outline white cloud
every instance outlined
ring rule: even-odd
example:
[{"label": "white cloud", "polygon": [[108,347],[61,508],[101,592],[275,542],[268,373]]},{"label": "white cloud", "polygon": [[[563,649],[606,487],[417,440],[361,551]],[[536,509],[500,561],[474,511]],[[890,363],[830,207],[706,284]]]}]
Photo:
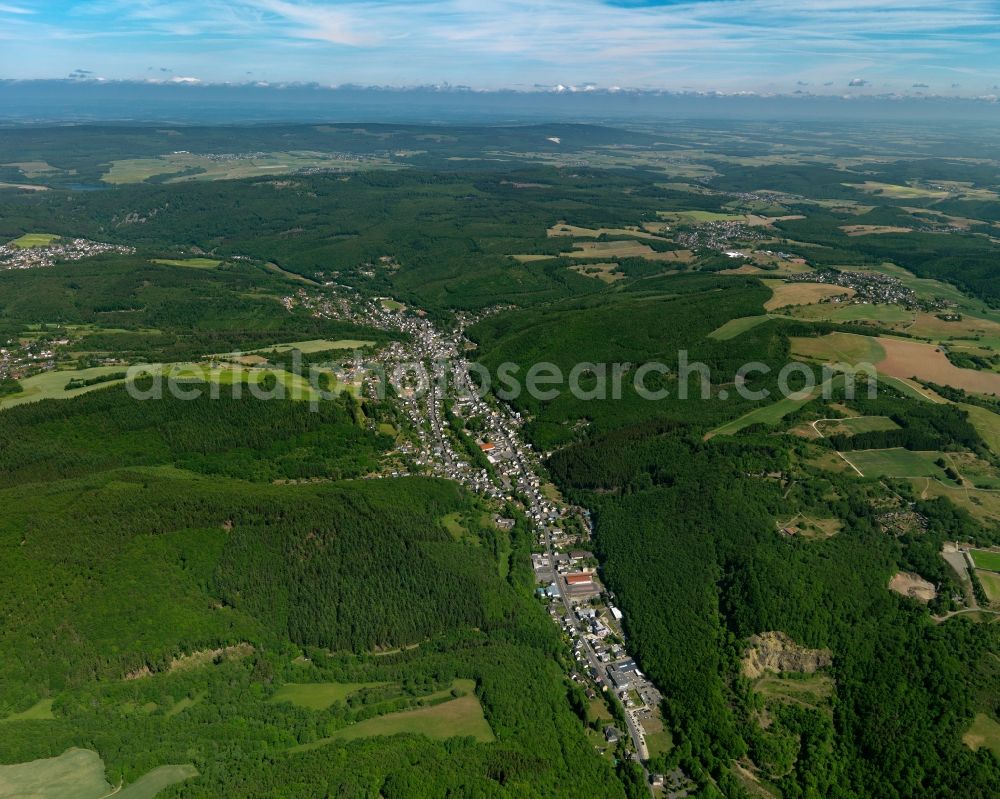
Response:
[{"label": "white cloud", "polygon": [[[1000,13],[995,0],[878,0],[713,0],[644,7],[616,6],[592,0],[356,0],[94,0],[39,34],[51,39],[95,40],[131,35],[136,41],[136,72],[144,69],[150,55],[162,56],[209,79],[239,79],[250,68],[273,79],[323,80],[334,75],[333,82],[410,83],[450,81],[478,85],[553,84],[580,85],[592,78],[604,85],[750,89],[777,81],[792,88],[797,77],[819,85],[831,81],[842,86],[860,73],[877,83],[893,79],[901,89],[934,77],[936,70],[965,68],[982,77],[982,91],[996,80],[980,66],[1000,61]],[[180,55],[169,44],[178,39],[210,43],[210,53]],[[112,58],[97,45],[79,44],[73,58]]]}]

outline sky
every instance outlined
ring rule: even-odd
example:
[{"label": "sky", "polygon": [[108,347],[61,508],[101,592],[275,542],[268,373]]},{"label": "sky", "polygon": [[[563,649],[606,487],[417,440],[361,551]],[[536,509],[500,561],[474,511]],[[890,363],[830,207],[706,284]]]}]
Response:
[{"label": "sky", "polygon": [[314,82],[324,85],[407,86],[452,84],[480,89],[623,88],[765,93],[868,94],[899,93],[985,97],[1000,93],[1000,0],[687,0],[682,2],[629,0],[225,0],[0,0],[0,79],[55,78],[192,82]]}]

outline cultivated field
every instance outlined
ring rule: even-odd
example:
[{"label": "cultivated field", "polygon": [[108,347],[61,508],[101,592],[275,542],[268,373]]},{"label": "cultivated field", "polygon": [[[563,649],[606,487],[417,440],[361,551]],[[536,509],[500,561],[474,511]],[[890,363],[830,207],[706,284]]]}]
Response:
[{"label": "cultivated field", "polygon": [[788,282],[781,280],[763,280],[764,284],[772,290],[772,297],[766,301],[764,306],[766,310],[771,311],[789,306],[808,305],[818,303],[827,298],[846,295],[853,296],[855,292],[851,288],[818,283]]},{"label": "cultivated field", "polygon": [[790,337],[792,353],[795,357],[818,360],[829,363],[840,362],[851,364],[868,363],[875,364],[884,359],[885,353],[877,340],[870,337],[855,334],[835,332],[819,337]]},{"label": "cultivated field", "polygon": [[1000,395],[1000,374],[960,368],[952,364],[944,353],[934,345],[915,341],[879,337],[876,342],[885,351],[885,357],[875,364],[879,371],[898,378],[917,378],[942,385],[946,385],[973,393]]}]

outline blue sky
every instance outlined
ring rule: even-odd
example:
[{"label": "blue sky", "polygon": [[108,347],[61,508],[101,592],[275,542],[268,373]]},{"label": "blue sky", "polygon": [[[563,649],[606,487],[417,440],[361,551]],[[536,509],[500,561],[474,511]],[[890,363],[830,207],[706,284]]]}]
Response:
[{"label": "blue sky", "polygon": [[771,92],[803,91],[827,94],[902,92],[980,96],[1000,93],[1000,5],[999,0],[880,0],[693,0],[686,2],[644,2],[640,0],[439,0],[408,2],[400,0],[73,0],[0,0],[0,78],[63,78],[71,75],[106,79],[301,82],[401,86],[448,83],[483,88],[531,88],[554,85]]}]

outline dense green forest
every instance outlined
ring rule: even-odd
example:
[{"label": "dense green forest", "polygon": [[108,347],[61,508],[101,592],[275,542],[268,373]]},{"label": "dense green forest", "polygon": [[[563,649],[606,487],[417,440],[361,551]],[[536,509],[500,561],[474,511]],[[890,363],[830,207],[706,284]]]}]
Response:
[{"label": "dense green forest", "polygon": [[[107,373],[58,384],[54,398],[0,410],[0,763],[19,763],[81,746],[99,752],[113,785],[165,764],[193,763],[201,776],[165,789],[163,797],[647,797],[643,771],[614,748],[601,757],[568,641],[535,596],[529,554],[540,547],[515,493],[489,502],[450,481],[397,474],[408,421],[393,393],[380,402],[346,393],[317,405],[232,396],[139,403],[113,381],[130,363],[208,361],[238,350],[259,350],[277,370],[292,358],[274,345],[328,339],[305,363],[338,357],[333,342],[406,341],[380,325],[324,319],[290,298],[393,297],[447,329],[471,312],[508,305],[465,328],[475,358],[491,371],[551,362],[568,378],[577,364],[608,364],[605,382],[584,370],[579,387],[602,397],[498,395],[524,416],[523,434],[544,458],[544,473],[567,500],[591,511],[600,576],[623,615],[629,651],[660,690],[671,744],[645,764],[656,774],[680,767],[702,799],[767,795],[789,799],[986,799],[1000,794],[1000,759],[961,740],[978,714],[1000,721],[1000,624],[960,612],[964,580],[939,556],[946,541],[1000,544],[1000,528],[970,499],[961,507],[904,479],[865,477],[836,454],[895,448],[997,468],[996,436],[971,412],[997,409],[996,398],[931,384],[937,402],[880,382],[878,397],[812,396],[778,407],[777,371],[791,359],[791,338],[891,330],[874,314],[834,323],[771,312],[774,274],[889,264],[960,287],[980,309],[1000,301],[991,224],[1000,218],[1000,172],[984,159],[996,142],[971,136],[956,143],[882,128],[833,138],[824,126],[675,125],[626,131],[597,127],[264,126],[234,129],[147,130],[128,126],[0,132],[0,182],[28,180],[18,162],[47,161],[47,191],[0,190],[0,240],[40,231],[135,247],[135,252],[0,271],[0,342],[20,353],[43,341],[60,369],[107,364]],[[197,153],[317,149],[382,159],[389,168],[174,183],[160,173],[145,182],[86,192],[121,158],[153,158],[181,148]],[[742,669],[748,638],[780,630],[802,647],[831,652],[832,664],[818,673],[774,676],[793,701],[777,700]],[[478,735],[351,737],[355,724],[466,700],[481,715]],[[462,455],[495,475],[495,468],[446,403],[443,416]],[[336,683],[343,695],[319,708],[283,700],[283,689]],[[926,605],[887,589],[897,571],[913,572],[936,589]],[[810,422],[853,415],[889,420],[875,429],[821,434]],[[741,365],[758,365],[744,385],[769,397],[750,401],[735,390]],[[22,394],[27,378],[0,380],[0,397]],[[662,364],[643,376],[648,399],[633,384],[640,366]],[[985,605],[986,589],[973,572],[970,589]],[[759,248],[760,264],[728,247]],[[952,469],[946,488],[970,489]],[[889,229],[849,236],[845,226]],[[588,229],[561,236],[557,223]],[[619,397],[611,364],[622,365]]]},{"label": "dense green forest", "polygon": [[[421,478],[276,486],[268,480],[284,465],[320,461],[334,478],[351,473],[386,446],[379,437],[353,425],[347,397],[311,415],[294,402],[221,401],[137,403],[121,389],[108,389],[71,401],[46,401],[0,413],[4,479],[1,528],[5,621],[0,638],[3,716],[47,697],[54,701],[55,719],[17,722],[17,736],[0,735],[0,760],[14,762],[58,754],[69,746],[91,746],[104,756],[110,774],[130,780],[163,763],[194,762],[202,776],[173,789],[185,796],[252,795],[370,795],[622,796],[612,770],[594,753],[566,699],[561,638],[530,595],[526,526],[505,534],[492,526],[478,502],[454,484]],[[456,678],[472,679],[496,743],[411,737],[331,743],[316,751],[292,751],[367,717],[419,706]],[[282,683],[323,681],[385,685],[321,713],[268,701]],[[229,647],[236,653],[191,670],[177,669],[175,659]],[[463,518],[467,533],[457,540],[442,522],[450,514]]]}]

